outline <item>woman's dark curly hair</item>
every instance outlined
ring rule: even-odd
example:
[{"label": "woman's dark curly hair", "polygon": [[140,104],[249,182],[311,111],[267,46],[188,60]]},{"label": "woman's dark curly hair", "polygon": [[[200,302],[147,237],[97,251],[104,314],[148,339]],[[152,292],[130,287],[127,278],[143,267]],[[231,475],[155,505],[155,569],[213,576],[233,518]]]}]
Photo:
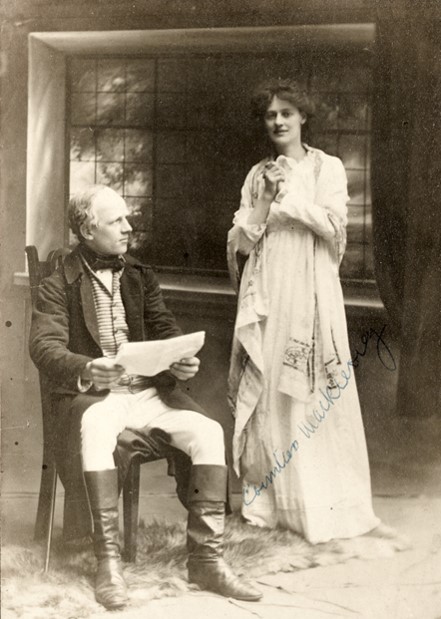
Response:
[{"label": "woman's dark curly hair", "polygon": [[307,117],[313,115],[315,110],[314,103],[307,93],[296,81],[289,79],[276,79],[262,83],[257,89],[252,96],[252,107],[253,115],[259,119],[263,119],[268,108],[275,96],[292,104],[302,113]]}]

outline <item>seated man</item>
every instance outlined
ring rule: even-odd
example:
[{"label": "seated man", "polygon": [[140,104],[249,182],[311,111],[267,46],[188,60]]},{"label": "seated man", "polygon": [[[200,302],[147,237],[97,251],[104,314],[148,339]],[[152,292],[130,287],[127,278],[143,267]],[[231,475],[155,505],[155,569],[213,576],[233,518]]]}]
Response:
[{"label": "seated man", "polygon": [[219,424],[205,416],[194,402],[177,387],[176,379],[187,380],[197,373],[199,365],[197,357],[184,359],[170,367],[169,371],[150,378],[125,374],[124,369],[113,361],[119,347],[123,342],[170,338],[181,334],[172,315],[165,307],[157,281],[151,268],[126,255],[131,227],[127,219],[129,212],[124,200],[115,191],[103,186],[93,186],[71,200],[69,207],[69,224],[80,243],[65,259],[63,266],[43,281],[32,319],[30,346],[31,357],[37,366],[51,381],[51,392],[82,407],[81,451],[84,474],[94,525],[94,550],[98,561],[95,590],[96,600],[110,609],[123,607],[127,600],[127,591],[122,572],[118,530],[118,478],[113,456],[118,434],[126,428],[148,430],[157,428],[169,434],[171,444],[191,457],[192,465],[189,484],[187,537],[189,581],[225,596],[243,600],[258,600],[262,595],[250,583],[236,576],[222,558],[222,552],[227,484],[223,430]]}]

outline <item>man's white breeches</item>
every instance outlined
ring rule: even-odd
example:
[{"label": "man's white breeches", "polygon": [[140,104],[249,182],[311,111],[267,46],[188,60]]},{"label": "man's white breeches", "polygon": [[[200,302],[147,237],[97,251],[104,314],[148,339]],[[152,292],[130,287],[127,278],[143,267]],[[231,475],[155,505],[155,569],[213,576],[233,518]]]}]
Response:
[{"label": "man's white breeches", "polygon": [[135,394],[127,393],[111,393],[101,401],[90,406],[83,415],[81,428],[83,469],[87,471],[94,471],[110,469],[115,467],[113,456],[119,433],[125,429],[160,428],[171,435],[171,445],[181,450],[191,457],[193,465],[204,464],[225,465],[224,434],[220,424],[194,411],[179,410],[168,407],[160,398],[154,387]]}]

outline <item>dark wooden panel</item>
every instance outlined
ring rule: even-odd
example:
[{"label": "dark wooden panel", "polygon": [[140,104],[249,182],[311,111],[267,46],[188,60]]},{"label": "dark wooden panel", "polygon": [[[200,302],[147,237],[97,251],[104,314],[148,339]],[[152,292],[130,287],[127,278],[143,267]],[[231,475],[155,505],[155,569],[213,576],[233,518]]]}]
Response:
[{"label": "dark wooden panel", "polygon": [[[105,20],[106,24],[100,23],[99,29],[111,28],[112,20],[117,19],[113,27],[122,28],[227,26],[236,25],[265,25],[311,23],[342,23],[372,21],[376,4],[375,0],[329,0],[325,3],[321,0],[248,0],[240,2],[236,0],[227,0],[221,3],[216,0],[170,0],[166,3],[162,0],[137,1],[95,0],[78,0],[74,3],[70,0],[16,0],[3,8],[4,16],[15,20],[44,19],[51,23],[51,28],[57,30],[67,26],[67,24],[57,26],[53,23],[58,20],[87,20],[89,27],[85,24],[84,30],[97,28],[97,24],[92,22]],[[143,18],[148,21],[140,22]]]}]

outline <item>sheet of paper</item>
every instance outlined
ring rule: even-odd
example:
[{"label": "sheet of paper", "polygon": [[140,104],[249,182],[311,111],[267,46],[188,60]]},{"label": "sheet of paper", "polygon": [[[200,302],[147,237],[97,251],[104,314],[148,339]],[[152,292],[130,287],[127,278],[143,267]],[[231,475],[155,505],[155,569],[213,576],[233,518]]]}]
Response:
[{"label": "sheet of paper", "polygon": [[169,339],[126,343],[122,344],[115,359],[117,363],[124,367],[128,374],[137,374],[145,376],[153,376],[164,370],[169,369],[170,365],[182,359],[195,356],[203,346],[205,338],[205,331],[200,331],[189,334]]}]

